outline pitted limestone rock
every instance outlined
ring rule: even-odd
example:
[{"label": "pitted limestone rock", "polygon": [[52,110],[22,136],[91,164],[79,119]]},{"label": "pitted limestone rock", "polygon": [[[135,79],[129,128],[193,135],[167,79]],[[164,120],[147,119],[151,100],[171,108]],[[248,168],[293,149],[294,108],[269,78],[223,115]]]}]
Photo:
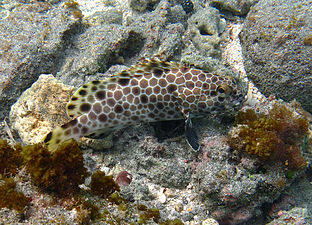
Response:
[{"label": "pitted limestone rock", "polygon": [[220,50],[218,47],[220,43],[221,39],[220,34],[224,31],[225,27],[225,23],[220,17],[218,10],[209,6],[208,8],[204,8],[199,10],[193,15],[191,17],[188,21],[188,28],[191,35],[191,39],[196,48],[199,50],[202,55],[209,56],[216,56],[220,54]]}]

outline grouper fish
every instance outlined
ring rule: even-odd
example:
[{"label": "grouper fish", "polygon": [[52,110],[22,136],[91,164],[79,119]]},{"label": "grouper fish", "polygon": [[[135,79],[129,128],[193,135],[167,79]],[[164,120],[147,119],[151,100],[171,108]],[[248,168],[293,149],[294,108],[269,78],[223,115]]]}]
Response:
[{"label": "grouper fish", "polygon": [[167,120],[178,120],[185,119],[185,135],[187,142],[194,151],[198,151],[200,147],[197,135],[192,123],[191,119],[199,117],[209,117],[213,115],[224,115],[236,112],[240,108],[246,97],[246,89],[240,80],[232,77],[213,74],[191,67],[174,62],[163,61],[156,58],[143,60],[136,65],[117,74],[109,77],[103,80],[92,81],[83,85],[74,93],[66,107],[67,113],[72,119],[72,120],[48,133],[44,139],[50,151],[55,151],[60,142],[73,138],[77,140],[81,137],[102,138],[121,128],[142,122],[151,122]]}]

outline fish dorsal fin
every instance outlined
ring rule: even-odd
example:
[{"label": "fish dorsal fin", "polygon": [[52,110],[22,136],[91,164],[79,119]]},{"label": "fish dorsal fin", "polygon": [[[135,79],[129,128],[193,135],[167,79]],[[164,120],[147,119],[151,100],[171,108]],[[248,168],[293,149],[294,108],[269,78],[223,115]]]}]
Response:
[{"label": "fish dorsal fin", "polygon": [[117,75],[112,75],[112,78],[123,78],[130,77],[130,78],[138,76],[144,75],[144,73],[151,73],[151,72],[156,74],[160,71],[169,70],[176,68],[180,66],[178,63],[174,62],[169,62],[158,59],[160,58],[155,57],[151,59],[144,58],[140,59],[139,63],[133,66],[128,69],[122,71],[122,72],[115,74]]},{"label": "fish dorsal fin", "polygon": [[128,85],[130,80],[140,76],[144,76],[144,74],[149,73],[154,73],[156,77],[158,74],[162,74],[163,71],[170,70],[179,66],[179,64],[174,62],[166,62],[161,60],[157,58],[151,59],[145,59],[140,62],[136,65],[129,68],[107,78],[103,80],[92,81],[83,85],[79,88],[76,91],[72,96],[66,107],[68,115],[73,118],[82,115],[87,108],[92,106],[92,104],[96,102],[106,98],[107,90],[114,89],[116,85],[124,86]]}]

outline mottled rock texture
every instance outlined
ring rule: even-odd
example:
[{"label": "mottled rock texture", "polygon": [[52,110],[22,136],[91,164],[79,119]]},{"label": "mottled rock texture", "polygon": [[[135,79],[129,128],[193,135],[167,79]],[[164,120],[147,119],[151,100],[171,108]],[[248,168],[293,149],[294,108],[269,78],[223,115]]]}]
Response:
[{"label": "mottled rock texture", "polygon": [[46,2],[34,1],[28,4],[17,4],[14,6],[12,1],[12,8],[8,12],[8,16],[0,21],[0,89],[0,118],[1,120],[8,115],[9,108],[21,94],[26,89],[43,73],[53,73],[57,71],[62,59],[62,54],[68,42],[69,34],[77,32],[79,26],[78,22],[70,17],[71,13],[62,7],[57,7]]},{"label": "mottled rock texture", "polygon": [[67,102],[73,92],[74,88],[63,84],[59,82],[51,75],[41,75],[37,81],[28,89],[24,92],[16,103],[11,107],[10,116],[10,120],[13,128],[17,130],[24,143],[31,144],[41,142],[46,134],[56,126],[65,122],[70,118],[66,116],[65,109],[64,111]]},{"label": "mottled rock texture", "polygon": [[211,6],[215,7],[224,12],[225,11],[231,12],[233,14],[242,16],[247,14],[251,6],[257,2],[259,1],[257,0],[212,0],[208,1]]},{"label": "mottled rock texture", "polygon": [[267,1],[261,1],[252,8],[247,17],[242,31],[240,36],[247,74],[250,80],[267,96],[272,94],[287,101],[294,99],[298,100],[306,110],[312,112],[312,65],[311,61],[312,43],[312,5],[311,1],[305,0],[299,2],[295,0],[283,0],[279,1],[269,0]]}]

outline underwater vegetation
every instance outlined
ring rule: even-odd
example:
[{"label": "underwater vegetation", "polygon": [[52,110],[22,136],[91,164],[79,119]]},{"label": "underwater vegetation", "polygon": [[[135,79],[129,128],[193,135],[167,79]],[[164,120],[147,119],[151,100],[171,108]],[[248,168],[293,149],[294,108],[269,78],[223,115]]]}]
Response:
[{"label": "underwater vegetation", "polygon": [[46,191],[51,191],[61,195],[73,194],[79,192],[79,188],[78,185],[84,183],[84,181],[87,176],[87,170],[84,166],[83,155],[77,143],[72,139],[65,142],[61,143],[59,147],[55,152],[51,153],[45,145],[39,144],[32,145],[23,147],[21,154],[22,156],[27,170],[31,175],[33,183]]},{"label": "underwater vegetation", "polygon": [[4,208],[5,207],[11,209],[13,209],[19,212],[23,211],[24,208],[30,203],[31,199],[31,198],[25,196],[22,192],[18,192],[15,188],[16,188],[16,184],[13,178],[2,178],[0,173],[0,208]]},{"label": "underwater vegetation", "polygon": [[92,174],[90,186],[91,190],[91,194],[92,193],[99,196],[100,197],[106,198],[110,196],[113,192],[117,191],[119,192],[120,190],[119,185],[114,181],[113,176],[106,176],[104,172],[100,171],[97,171]]},{"label": "underwater vegetation", "polygon": [[[68,202],[65,207],[69,210],[75,209],[77,213],[76,221],[80,224],[88,224],[92,221],[97,220],[107,224],[146,224],[152,221],[162,225],[179,225],[184,223],[178,219],[171,220],[169,219],[163,220],[160,215],[159,209],[155,208],[149,208],[143,205],[134,205],[119,194],[120,188],[118,184],[114,181],[113,176],[106,176],[104,172],[100,171],[95,171],[91,177],[90,187],[91,193],[105,199],[104,201],[99,199],[94,203],[84,196],[84,194],[90,194],[80,190],[78,185],[82,184],[88,175],[83,160],[83,155],[77,143],[72,138],[60,144],[56,151],[50,152],[45,144],[39,144],[24,146],[20,144],[13,146],[9,145],[6,140],[0,140],[0,208],[4,208],[13,209],[21,213],[25,213],[30,207],[31,197],[26,197],[23,193],[16,190],[16,183],[12,176],[17,175],[18,170],[25,167],[31,178],[32,183],[38,187],[44,192],[53,193],[55,197],[59,197]],[[119,211],[124,213],[116,215],[108,210],[108,204],[111,208],[114,204]],[[128,172],[123,171],[121,175],[129,176]],[[131,184],[127,179],[127,185]],[[101,202],[99,207],[98,201]],[[122,215],[130,215],[125,217]]]},{"label": "underwater vegetation", "polygon": [[79,191],[78,185],[83,183],[87,175],[87,170],[84,166],[83,155],[78,145],[74,140],[70,140],[63,142],[55,152],[51,153],[44,144],[40,144],[30,145],[22,147],[20,143],[13,147],[9,145],[7,141],[0,139],[0,176],[7,177],[14,176],[23,165],[30,174],[33,183],[45,191],[51,191],[61,195],[73,194]]},{"label": "underwater vegetation", "polygon": [[40,188],[45,191],[52,191],[61,196],[69,195],[77,193],[79,189],[78,185],[84,182],[87,173],[83,163],[83,156],[76,142],[72,140],[62,143],[58,149],[53,153],[49,152],[46,146],[41,144],[30,145],[22,147],[20,143],[14,146],[10,146],[6,140],[0,140],[0,208],[7,208],[21,211],[30,203],[30,198],[25,196],[23,193],[15,190],[16,184],[12,177],[17,174],[18,170],[25,166],[31,177],[31,181]]},{"label": "underwater vegetation", "polygon": [[261,114],[259,115],[254,111],[248,108],[244,113],[243,111],[239,112],[236,118],[236,127],[229,132],[229,143],[232,148],[240,151],[244,151],[251,155],[255,155],[266,161],[272,160],[273,161],[280,161],[284,163],[287,168],[298,170],[306,167],[307,163],[298,144],[303,143],[303,139],[308,131],[309,123],[304,119],[297,116],[289,109],[285,105],[275,104],[271,110],[270,108],[268,115]]},{"label": "underwater vegetation", "polygon": [[0,175],[14,175],[17,173],[17,169],[22,165],[23,160],[21,156],[20,157],[20,153],[22,149],[21,144],[18,144],[13,147],[5,140],[0,139]]},{"label": "underwater vegetation", "polygon": [[79,3],[73,0],[68,0],[64,3],[67,8],[71,10],[73,17],[77,19],[82,19],[84,15],[83,15],[81,10],[79,8]]}]

